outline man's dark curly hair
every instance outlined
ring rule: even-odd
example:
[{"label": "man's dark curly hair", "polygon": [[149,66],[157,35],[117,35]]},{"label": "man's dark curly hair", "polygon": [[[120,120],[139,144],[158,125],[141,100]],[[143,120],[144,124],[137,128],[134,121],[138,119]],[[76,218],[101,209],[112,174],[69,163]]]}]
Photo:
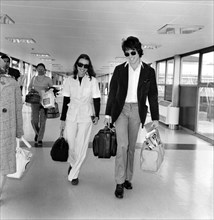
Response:
[{"label": "man's dark curly hair", "polygon": [[73,78],[76,79],[77,77],[78,72],[77,65],[80,59],[84,59],[89,61],[89,65],[88,72],[87,70],[90,80],[92,76],[95,77],[96,75],[93,68],[92,63],[89,56],[86,54],[81,54],[77,59],[74,65],[73,70],[73,74],[74,74]]},{"label": "man's dark curly hair", "polygon": [[127,39],[122,42],[122,49],[124,53],[128,50],[133,49],[131,50],[136,50],[141,58],[142,54],[143,55],[142,45],[138,38],[131,36],[130,35]]}]

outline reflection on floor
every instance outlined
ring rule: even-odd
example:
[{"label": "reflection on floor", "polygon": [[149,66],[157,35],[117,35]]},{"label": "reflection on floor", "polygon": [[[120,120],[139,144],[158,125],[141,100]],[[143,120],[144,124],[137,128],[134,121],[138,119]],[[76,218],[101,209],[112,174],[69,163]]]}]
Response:
[{"label": "reflection on floor", "polygon": [[[115,186],[114,177],[114,158],[106,159],[99,159],[93,156],[92,149],[89,147],[86,160],[82,167],[79,177],[80,181],[79,186],[74,186],[69,183],[67,179],[67,174],[68,164],[59,162],[52,161],[50,155],[50,148],[59,135],[59,131],[60,119],[49,119],[47,125],[43,148],[32,148],[33,158],[21,180],[8,179],[3,193],[0,214],[1,219],[94,219],[186,219],[213,219],[213,147],[206,142],[194,136],[187,133],[183,130],[170,130],[164,126],[159,126],[160,134],[166,149],[165,159],[159,172],[155,174],[146,173],[140,170],[139,162],[140,148],[145,136],[145,131],[141,129],[139,133],[135,158],[135,171],[133,181],[133,190],[126,190],[122,200],[117,199],[114,195]],[[26,105],[23,113],[25,124],[25,138],[33,144],[34,135],[30,123],[30,114]],[[100,128],[104,127],[102,115],[98,125],[94,127],[91,136],[91,141]]]}]

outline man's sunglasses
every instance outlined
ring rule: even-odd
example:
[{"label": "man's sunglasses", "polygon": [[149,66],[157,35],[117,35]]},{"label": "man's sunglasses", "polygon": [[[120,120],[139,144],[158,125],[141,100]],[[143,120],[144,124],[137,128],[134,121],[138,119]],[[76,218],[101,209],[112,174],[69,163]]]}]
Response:
[{"label": "man's sunglasses", "polygon": [[83,68],[87,69],[89,68],[89,65],[88,64],[84,64],[79,62],[78,61],[77,66],[81,68],[81,67],[85,67]]},{"label": "man's sunglasses", "polygon": [[123,54],[127,57],[131,55],[133,56],[136,55],[137,52],[135,51],[131,51],[130,53],[126,52]]}]

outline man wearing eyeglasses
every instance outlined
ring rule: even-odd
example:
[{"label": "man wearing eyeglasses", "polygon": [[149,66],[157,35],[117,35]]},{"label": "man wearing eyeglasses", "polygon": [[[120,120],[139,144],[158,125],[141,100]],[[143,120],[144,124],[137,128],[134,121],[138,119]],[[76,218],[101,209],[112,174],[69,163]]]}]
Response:
[{"label": "man wearing eyeglasses", "polygon": [[116,185],[115,196],[118,198],[123,198],[124,192],[124,188],[130,190],[132,189],[132,185],[131,181],[133,176],[133,170],[135,147],[138,135],[138,132],[141,124],[143,129],[146,118],[148,109],[146,102],[148,97],[152,121],[152,127],[156,128],[158,125],[159,116],[158,101],[158,93],[154,69],[140,60],[144,52],[141,47],[141,43],[138,38],[131,36],[122,42],[122,50],[127,58],[127,62],[116,66],[110,84],[110,90],[107,101],[104,124],[109,125],[115,123],[117,139],[117,153],[115,161],[115,177]]}]

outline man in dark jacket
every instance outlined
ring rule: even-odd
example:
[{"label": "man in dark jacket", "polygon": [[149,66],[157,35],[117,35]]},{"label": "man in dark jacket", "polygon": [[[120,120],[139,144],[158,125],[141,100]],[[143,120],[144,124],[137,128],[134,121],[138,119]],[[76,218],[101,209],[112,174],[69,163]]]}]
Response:
[{"label": "man in dark jacket", "polygon": [[10,58],[6,55],[2,55],[1,57],[4,61],[6,63],[5,68],[6,73],[10,75],[18,81],[19,76],[20,78],[20,74],[19,70],[15,69],[10,67]]},{"label": "man in dark jacket", "polygon": [[111,123],[115,123],[117,142],[117,153],[115,161],[115,177],[116,185],[115,196],[118,198],[123,198],[124,188],[128,189],[132,189],[132,184],[131,182],[133,174],[134,154],[139,129],[141,123],[143,128],[145,122],[148,109],[146,102],[148,97],[152,121],[152,127],[156,128],[158,125],[159,116],[158,101],[158,93],[156,81],[155,72],[153,68],[141,61],[141,57],[143,53],[139,39],[135,37],[131,36],[122,42],[122,50],[127,58],[127,62],[117,66],[114,71],[110,84],[110,90],[107,102],[104,123],[108,125]]}]

